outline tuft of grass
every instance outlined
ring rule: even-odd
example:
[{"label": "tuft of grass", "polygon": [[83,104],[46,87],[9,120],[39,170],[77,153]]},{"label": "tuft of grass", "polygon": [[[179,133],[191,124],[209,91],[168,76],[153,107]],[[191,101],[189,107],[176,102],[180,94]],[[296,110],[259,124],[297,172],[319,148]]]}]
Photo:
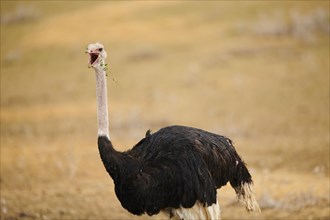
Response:
[{"label": "tuft of grass", "polygon": [[1,14],[0,23],[6,25],[20,24],[21,23],[32,22],[36,20],[40,17],[40,11],[38,10],[34,7],[30,5],[31,6],[29,6],[18,4],[15,8],[15,9],[9,12],[8,11],[5,13]]},{"label": "tuft of grass", "polygon": [[320,197],[315,196],[315,192],[307,191],[303,192],[295,193],[289,193],[285,198],[277,199],[273,198],[271,195],[267,194],[263,194],[259,200],[259,204],[261,209],[265,210],[266,209],[271,209],[286,210],[297,211],[305,208],[309,206],[314,206],[318,204],[329,204],[329,197],[326,196]]},{"label": "tuft of grass", "polygon": [[286,36],[296,38],[303,41],[308,42],[312,42],[317,39],[317,35],[322,34],[329,35],[330,31],[329,16],[327,9],[323,8],[317,8],[308,12],[303,12],[293,8],[285,12],[285,11],[277,9],[267,13],[260,13],[257,20],[252,23],[241,25],[239,28],[241,32],[245,32],[254,34],[258,35],[269,36]]}]

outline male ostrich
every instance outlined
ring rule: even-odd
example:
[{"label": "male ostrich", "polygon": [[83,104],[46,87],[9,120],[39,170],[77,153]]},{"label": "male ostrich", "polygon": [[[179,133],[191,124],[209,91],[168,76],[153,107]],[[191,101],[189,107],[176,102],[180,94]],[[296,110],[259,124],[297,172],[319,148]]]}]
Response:
[{"label": "male ostrich", "polygon": [[180,219],[220,219],[220,209],[217,198],[217,189],[225,185],[229,182],[236,192],[239,200],[244,203],[248,211],[260,210],[254,196],[251,176],[245,164],[236,152],[231,140],[226,137],[215,134],[199,129],[177,125],[165,127],[154,133],[147,131],[145,137],[136,144],[132,149],[125,152],[119,152],[115,150],[111,142],[108,127],[107,86],[106,80],[105,61],[107,54],[102,43],[88,44],[86,52],[90,55],[89,66],[94,68],[96,77],[96,87],[98,122],[98,145],[100,156],[107,171],[113,179],[115,186],[115,192],[122,206],[132,214],[139,215],[146,213],[151,216],[162,211],[171,218]]}]

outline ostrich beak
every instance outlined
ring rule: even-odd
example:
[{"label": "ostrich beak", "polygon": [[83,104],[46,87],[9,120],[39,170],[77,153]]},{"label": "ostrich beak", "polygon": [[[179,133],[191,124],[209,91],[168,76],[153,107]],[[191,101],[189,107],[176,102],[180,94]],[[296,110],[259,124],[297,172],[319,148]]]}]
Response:
[{"label": "ostrich beak", "polygon": [[88,68],[89,66],[89,68],[93,66],[93,64],[94,64],[98,61],[99,57],[99,53],[91,51],[91,52],[86,51],[86,54],[87,52],[90,56]]}]

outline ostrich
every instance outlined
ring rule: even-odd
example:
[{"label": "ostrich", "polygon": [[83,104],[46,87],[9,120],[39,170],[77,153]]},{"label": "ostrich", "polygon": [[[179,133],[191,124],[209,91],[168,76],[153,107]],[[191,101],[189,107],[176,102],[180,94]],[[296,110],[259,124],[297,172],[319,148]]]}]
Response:
[{"label": "ostrich", "polygon": [[122,206],[131,213],[135,215],[141,215],[146,213],[151,216],[163,212],[171,219],[220,219],[220,209],[217,198],[217,189],[225,185],[229,182],[236,192],[238,199],[245,204],[247,211],[260,210],[253,193],[253,182],[250,174],[245,164],[236,151],[231,140],[226,137],[195,128],[175,125],[162,128],[153,134],[149,129],[145,136],[130,150],[123,152],[115,151],[110,138],[107,99],[106,66],[105,61],[107,54],[102,43],[89,44],[86,51],[89,55],[89,66],[95,70],[96,80],[97,113],[98,119],[98,147],[100,156],[106,170],[112,178],[115,186],[115,192]]}]

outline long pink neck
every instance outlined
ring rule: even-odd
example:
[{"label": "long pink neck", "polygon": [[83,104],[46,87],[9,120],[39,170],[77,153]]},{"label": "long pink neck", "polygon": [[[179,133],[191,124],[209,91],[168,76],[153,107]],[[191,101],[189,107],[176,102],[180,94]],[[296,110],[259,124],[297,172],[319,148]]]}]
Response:
[{"label": "long pink neck", "polygon": [[107,87],[106,74],[104,70],[96,69],[95,68],[96,82],[96,88],[97,104],[98,124],[98,136],[106,136],[110,141],[109,128],[108,110],[107,97]]}]

